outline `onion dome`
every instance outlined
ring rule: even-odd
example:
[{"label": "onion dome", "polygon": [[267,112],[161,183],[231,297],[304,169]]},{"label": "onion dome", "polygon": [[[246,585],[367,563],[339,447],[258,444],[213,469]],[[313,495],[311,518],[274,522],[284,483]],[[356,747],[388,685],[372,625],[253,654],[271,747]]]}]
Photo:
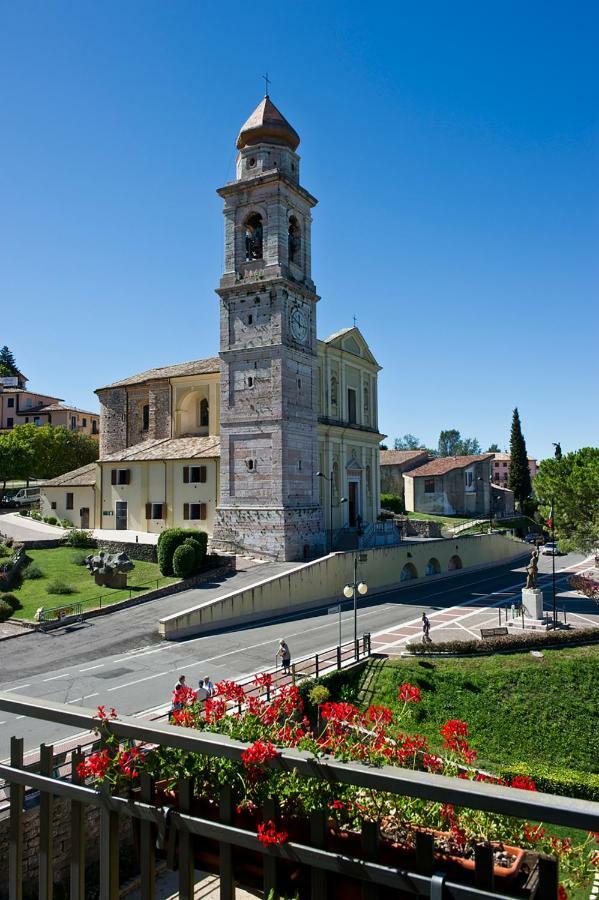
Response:
[{"label": "onion dome", "polygon": [[247,146],[262,143],[269,143],[287,146],[294,152],[300,142],[300,137],[295,130],[275,106],[267,94],[242,127],[237,139],[236,146],[240,150]]}]

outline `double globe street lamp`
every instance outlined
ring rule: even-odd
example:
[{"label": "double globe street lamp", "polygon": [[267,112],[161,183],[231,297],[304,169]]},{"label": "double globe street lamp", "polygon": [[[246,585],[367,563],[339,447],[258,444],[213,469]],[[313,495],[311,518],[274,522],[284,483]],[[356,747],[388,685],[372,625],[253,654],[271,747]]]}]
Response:
[{"label": "double globe street lamp", "polygon": [[356,661],[359,655],[358,648],[357,613],[357,603],[358,595],[365,596],[368,591],[368,587],[366,583],[362,581],[358,581],[357,574],[357,570],[358,560],[357,555],[355,553],[353,563],[354,578],[352,582],[346,584],[343,589],[344,596],[348,599],[353,599],[354,625],[354,648]]}]

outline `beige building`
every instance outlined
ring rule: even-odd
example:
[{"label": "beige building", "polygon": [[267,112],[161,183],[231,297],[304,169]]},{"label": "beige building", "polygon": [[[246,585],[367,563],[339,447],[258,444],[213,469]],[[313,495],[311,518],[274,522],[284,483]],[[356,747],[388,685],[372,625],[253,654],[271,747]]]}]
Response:
[{"label": "beige building", "polygon": [[405,500],[406,510],[437,515],[482,516],[488,515],[490,510],[491,466],[492,454],[437,458],[403,475],[405,487]]},{"label": "beige building", "polygon": [[[159,532],[168,527],[189,526],[208,531],[214,547],[280,559],[298,559],[324,552],[331,530],[362,532],[378,519],[380,478],[377,379],[380,368],[358,328],[344,328],[323,341],[316,339],[316,293],[311,277],[310,228],[314,199],[299,183],[298,136],[267,96],[239,132],[236,180],[218,191],[225,202],[225,270],[219,286],[221,320],[219,356],[146,371],[98,389],[101,412],[100,460],[95,468],[89,519],[98,528]],[[73,510],[89,508],[90,473],[79,469],[70,483],[56,479],[42,489],[44,507],[55,502],[57,511],[65,507],[67,493]]]},{"label": "beige building", "polygon": [[[509,467],[511,458],[510,454],[504,453],[494,453],[492,464],[492,477],[494,484],[506,487],[509,485]],[[537,473],[538,469],[537,460],[529,456],[528,460],[531,482]]]},{"label": "beige building", "polygon": [[27,387],[28,380],[22,374],[15,376],[0,378],[0,432],[11,431],[15,426],[25,424],[63,426],[71,430],[92,436],[99,437],[99,413],[79,409],[65,403],[59,398],[31,391]]}]

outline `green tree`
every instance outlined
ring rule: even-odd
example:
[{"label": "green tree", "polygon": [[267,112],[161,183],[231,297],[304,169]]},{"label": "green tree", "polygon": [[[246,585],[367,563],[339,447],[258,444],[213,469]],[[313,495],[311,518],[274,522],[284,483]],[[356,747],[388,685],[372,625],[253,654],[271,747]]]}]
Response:
[{"label": "green tree", "polygon": [[0,479],[3,484],[3,492],[6,490],[6,481],[16,479],[26,479],[30,477],[30,472],[32,465],[32,452],[30,447],[25,443],[12,439],[12,432],[8,434],[0,436]]},{"label": "green tree", "polygon": [[399,438],[394,439],[394,450],[407,450],[420,449],[422,446],[420,439],[412,434],[408,433]]},{"label": "green tree", "polygon": [[556,459],[561,460],[563,455],[562,453],[561,444],[559,443],[555,443],[554,446],[555,450],[554,454]]},{"label": "green tree", "polygon": [[61,426],[36,426],[31,423],[14,427],[4,438],[20,453],[26,452],[25,460],[29,466],[29,471],[17,477],[44,479],[52,478],[95,461],[98,457],[98,443],[92,438]]},{"label": "green tree", "polygon": [[489,453],[496,453],[501,452],[500,449],[499,445],[496,443],[492,443],[488,448],[486,452]]},{"label": "green tree", "polygon": [[552,503],[556,538],[563,550],[578,550],[585,553],[593,551],[599,544],[599,448],[586,447],[558,458],[550,458],[541,461],[534,483],[535,494],[539,498],[541,515],[545,521],[550,518]]},{"label": "green tree", "polygon": [[532,489],[526,444],[522,431],[518,409],[514,408],[510,440],[509,487],[514,493],[514,499],[520,506],[530,496]]},{"label": "green tree", "polygon": [[13,354],[5,344],[0,350],[0,375],[15,376],[19,374],[19,371]]},{"label": "green tree", "polygon": [[459,430],[454,429],[440,431],[437,456],[442,457],[468,455],[476,455],[480,454],[481,450],[479,441],[475,438],[462,438]]}]

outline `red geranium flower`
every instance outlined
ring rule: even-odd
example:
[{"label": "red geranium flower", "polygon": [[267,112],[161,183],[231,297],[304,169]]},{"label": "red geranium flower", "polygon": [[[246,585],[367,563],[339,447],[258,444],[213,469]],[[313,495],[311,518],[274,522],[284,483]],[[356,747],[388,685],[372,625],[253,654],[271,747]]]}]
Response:
[{"label": "red geranium flower", "polygon": [[285,843],[288,839],[288,833],[282,830],[277,831],[274,821],[269,819],[267,823],[257,825],[258,838],[261,843],[265,845],[279,845]]},{"label": "red geranium flower", "polygon": [[269,760],[275,758],[280,755],[279,752],[270,741],[261,740],[257,740],[252,745],[242,752],[242,760],[247,769],[252,766],[261,766]]},{"label": "red geranium flower", "polygon": [[398,694],[399,700],[405,703],[411,702],[418,703],[422,700],[420,689],[416,686],[408,683],[403,683],[399,689]]},{"label": "red geranium flower", "polygon": [[514,788],[531,791],[537,791],[537,787],[535,781],[528,776],[519,775],[512,778],[510,786]]}]

